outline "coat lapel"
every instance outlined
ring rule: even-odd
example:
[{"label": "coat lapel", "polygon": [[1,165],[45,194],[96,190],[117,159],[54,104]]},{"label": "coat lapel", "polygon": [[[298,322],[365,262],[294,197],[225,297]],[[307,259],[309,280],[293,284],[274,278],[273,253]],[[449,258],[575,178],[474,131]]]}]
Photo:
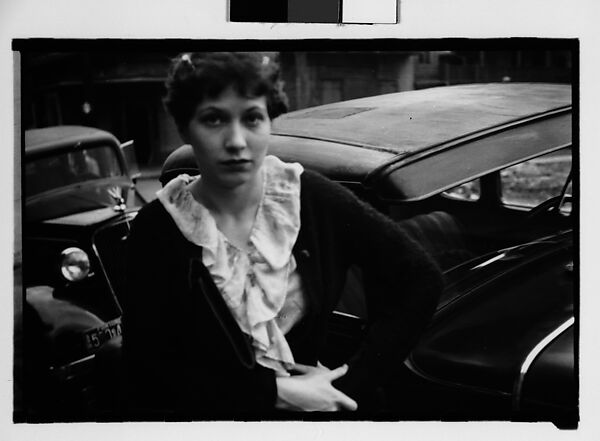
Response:
[{"label": "coat lapel", "polygon": [[[254,351],[250,341],[251,337],[245,334],[238,325],[218,289],[214,283],[210,274],[199,257],[192,257],[190,261],[189,274],[189,280],[190,292],[193,298],[199,298],[195,296],[203,296],[217,321],[222,329],[243,366],[249,369],[255,368],[255,360]],[[199,307],[197,300],[194,304]]]}]

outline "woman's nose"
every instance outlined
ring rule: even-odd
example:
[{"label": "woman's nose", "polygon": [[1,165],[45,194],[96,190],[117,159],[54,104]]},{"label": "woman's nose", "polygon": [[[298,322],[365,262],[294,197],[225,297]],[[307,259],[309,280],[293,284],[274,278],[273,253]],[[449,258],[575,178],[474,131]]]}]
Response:
[{"label": "woman's nose", "polygon": [[244,129],[239,122],[232,122],[231,126],[227,133],[227,136],[225,142],[225,147],[229,149],[241,149],[246,147],[246,141]]}]

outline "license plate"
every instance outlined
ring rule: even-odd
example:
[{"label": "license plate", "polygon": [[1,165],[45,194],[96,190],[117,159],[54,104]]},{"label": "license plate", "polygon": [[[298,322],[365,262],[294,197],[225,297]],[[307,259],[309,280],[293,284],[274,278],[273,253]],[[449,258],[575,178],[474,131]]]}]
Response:
[{"label": "license plate", "polygon": [[120,320],[110,322],[103,326],[90,330],[85,333],[85,345],[88,350],[92,351],[98,348],[108,341],[122,334],[122,330]]}]

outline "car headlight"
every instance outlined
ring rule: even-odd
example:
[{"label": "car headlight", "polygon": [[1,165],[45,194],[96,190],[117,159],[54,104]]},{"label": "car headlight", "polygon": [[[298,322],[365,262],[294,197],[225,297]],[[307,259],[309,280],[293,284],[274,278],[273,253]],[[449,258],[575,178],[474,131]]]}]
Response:
[{"label": "car headlight", "polygon": [[90,262],[87,253],[79,248],[75,247],[71,247],[62,251],[61,256],[61,273],[64,278],[69,281],[78,281],[86,278],[90,270]]}]

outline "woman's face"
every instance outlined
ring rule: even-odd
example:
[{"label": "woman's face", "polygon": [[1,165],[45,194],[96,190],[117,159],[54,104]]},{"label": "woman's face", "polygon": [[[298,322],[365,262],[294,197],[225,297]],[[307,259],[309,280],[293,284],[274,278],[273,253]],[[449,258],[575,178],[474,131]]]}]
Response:
[{"label": "woman's face", "polygon": [[217,98],[203,100],[197,107],[195,113],[182,133],[184,141],[192,145],[203,182],[228,188],[234,188],[249,182],[255,178],[262,164],[267,151],[270,134],[270,121],[265,97],[247,98],[240,95],[232,88],[228,88]]}]

